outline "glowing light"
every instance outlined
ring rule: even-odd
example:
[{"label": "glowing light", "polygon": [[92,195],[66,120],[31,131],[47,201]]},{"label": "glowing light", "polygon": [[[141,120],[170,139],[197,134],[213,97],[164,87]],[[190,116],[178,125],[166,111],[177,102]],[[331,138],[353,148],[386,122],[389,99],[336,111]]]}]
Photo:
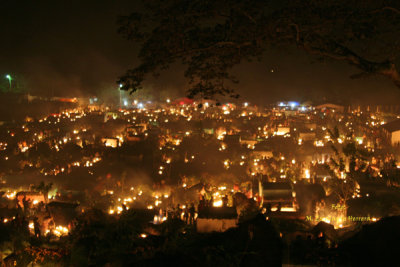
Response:
[{"label": "glowing light", "polygon": [[14,199],[16,195],[16,191],[12,191],[14,192],[8,192],[6,193],[6,197],[9,199]]},{"label": "glowing light", "polygon": [[67,235],[69,231],[67,227],[61,226],[57,226],[53,231],[54,234],[58,237],[65,235]]},{"label": "glowing light", "polygon": [[310,178],[310,171],[311,170],[307,169],[305,171],[305,178],[308,179]]},{"label": "glowing light", "polygon": [[[295,212],[297,211],[295,207],[281,207],[280,211],[283,212]],[[273,207],[272,206],[271,211],[277,211],[278,209],[278,207]]]},{"label": "glowing light", "polygon": [[314,145],[317,147],[323,147],[324,145],[324,144],[322,140],[318,140],[314,142]]},{"label": "glowing light", "polygon": [[145,238],[147,238],[147,234],[143,233],[139,235],[141,236],[140,237],[144,239]]},{"label": "glowing light", "polygon": [[217,200],[213,202],[213,206],[216,207],[222,207],[223,203],[222,200]]},{"label": "glowing light", "polygon": [[322,221],[326,222],[326,223],[330,224],[330,222],[331,222],[329,218],[324,217],[323,219],[322,217]]},{"label": "glowing light", "polygon": [[300,137],[298,140],[298,145],[301,145],[302,143],[302,139]]}]

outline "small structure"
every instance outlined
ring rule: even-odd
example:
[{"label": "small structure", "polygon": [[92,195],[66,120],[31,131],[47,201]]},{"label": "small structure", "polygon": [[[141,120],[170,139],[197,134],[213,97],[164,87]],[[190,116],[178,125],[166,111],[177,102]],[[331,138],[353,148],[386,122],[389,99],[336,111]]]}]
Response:
[{"label": "small structure", "polygon": [[394,146],[398,146],[400,143],[400,119],[398,119],[387,123],[382,126],[383,131],[390,144]]},{"label": "small structure", "polygon": [[134,142],[143,140],[145,136],[144,134],[145,128],[142,126],[131,126],[127,128],[125,132],[125,140],[129,142]]},{"label": "small structure", "polygon": [[58,225],[68,226],[78,215],[78,213],[76,209],[79,205],[75,203],[53,201],[47,205],[50,214],[53,219],[55,224]]},{"label": "small structure", "polygon": [[312,160],[317,163],[320,164],[324,164],[329,162],[331,158],[332,158],[335,156],[335,152],[328,146],[318,146],[320,147],[316,147],[314,151],[312,151]]},{"label": "small structure", "polygon": [[224,137],[224,141],[228,146],[231,145],[239,145],[241,140],[241,136],[237,134],[234,134],[230,135],[225,135]]},{"label": "small structure", "polygon": [[110,120],[114,119],[114,120],[118,118],[119,116],[120,115],[116,112],[106,112],[104,115],[104,123],[105,123]]},{"label": "small structure", "polygon": [[243,145],[249,147],[254,147],[258,142],[258,141],[254,139],[250,139],[242,138],[240,139],[240,143],[243,147]]},{"label": "small structure", "polygon": [[233,207],[204,207],[198,211],[197,225],[197,232],[201,233],[220,232],[224,232],[229,229],[237,226],[238,220],[237,210]]},{"label": "small structure", "polygon": [[307,141],[311,141],[315,140],[316,136],[316,133],[315,132],[308,129],[307,130],[303,130],[300,132],[299,133],[299,138],[302,139],[303,142]]},{"label": "small structure", "polygon": [[263,183],[259,182],[259,194],[262,199],[263,206],[269,206],[274,209],[271,211],[284,211],[293,212],[297,211],[296,196],[295,192],[291,186],[289,182],[273,183],[265,182]]},{"label": "small structure", "polygon": [[290,127],[280,126],[278,126],[276,130],[276,135],[284,135],[290,133]]},{"label": "small structure", "polygon": [[28,201],[32,203],[32,204],[36,204],[41,202],[45,203],[45,199],[43,194],[38,192],[23,191],[16,193],[16,199],[19,206],[24,207],[23,203],[25,197],[25,201]]},{"label": "small structure", "polygon": [[325,164],[317,164],[313,167],[314,177],[312,177],[319,181],[325,181],[332,178],[331,174],[327,165]]},{"label": "small structure", "polygon": [[269,159],[273,157],[273,153],[271,149],[262,148],[258,147],[257,146],[251,154],[255,159]]},{"label": "small structure", "polygon": [[322,111],[331,110],[344,113],[344,106],[339,105],[331,103],[324,103],[326,104],[322,104],[315,107],[315,109]]},{"label": "small structure", "polygon": [[115,148],[119,146],[119,139],[117,138],[102,138],[101,141],[104,146],[109,147]]}]

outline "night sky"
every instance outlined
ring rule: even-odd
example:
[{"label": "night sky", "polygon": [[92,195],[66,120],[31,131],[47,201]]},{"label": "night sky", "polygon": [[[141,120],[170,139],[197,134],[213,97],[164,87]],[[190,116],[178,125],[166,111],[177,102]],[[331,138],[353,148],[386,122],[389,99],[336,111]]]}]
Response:
[{"label": "night sky", "polygon": [[[134,67],[137,62],[136,56],[137,46],[123,39],[117,33],[116,19],[118,15],[126,15],[135,7],[135,1],[123,0],[95,1],[89,0],[51,1],[47,0],[31,1],[0,0],[0,32],[1,36],[0,49],[0,75],[10,73],[26,84],[32,94],[38,94],[62,96],[96,95],[117,88],[116,80],[130,67]],[[353,80],[348,77],[358,71],[346,64],[329,61],[321,62],[294,49],[292,50],[272,51],[266,55],[263,62],[246,64],[233,69],[240,81],[237,91],[245,98],[256,103],[266,103],[277,100],[320,100],[343,99],[354,102],[374,101],[395,103],[400,97],[400,90],[384,78],[374,77],[361,80]],[[186,84],[182,77],[183,71],[179,72],[180,66],[174,66],[173,70],[167,71],[156,80],[150,79],[145,85],[146,94],[152,94],[159,97],[184,95]]]}]

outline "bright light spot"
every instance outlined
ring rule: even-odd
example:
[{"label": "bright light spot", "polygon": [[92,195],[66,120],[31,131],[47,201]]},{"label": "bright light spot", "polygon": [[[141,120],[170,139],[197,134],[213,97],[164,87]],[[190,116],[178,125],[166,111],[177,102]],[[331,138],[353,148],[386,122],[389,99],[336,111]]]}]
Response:
[{"label": "bright light spot", "polygon": [[300,137],[298,140],[298,145],[301,145],[302,143],[302,139]]},{"label": "bright light spot", "polygon": [[310,171],[311,170],[307,169],[305,171],[305,178],[309,179],[310,177]]},{"label": "bright light spot", "polygon": [[213,204],[214,207],[222,207],[223,203],[222,200],[216,200],[218,201],[214,201]]},{"label": "bright light spot", "polygon": [[54,234],[58,237],[65,235],[67,235],[69,231],[67,227],[61,226],[57,226],[53,231]]},{"label": "bright light spot", "polygon": [[145,238],[147,238],[147,234],[143,233],[139,236],[144,239]]},{"label": "bright light spot", "polygon": [[325,217],[321,219],[323,220],[322,221],[326,222],[326,223],[330,224],[330,219]]}]

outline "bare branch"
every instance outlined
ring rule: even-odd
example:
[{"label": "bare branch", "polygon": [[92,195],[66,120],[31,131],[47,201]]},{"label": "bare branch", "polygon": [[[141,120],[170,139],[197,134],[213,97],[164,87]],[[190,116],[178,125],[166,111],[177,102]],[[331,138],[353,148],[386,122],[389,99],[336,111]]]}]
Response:
[{"label": "bare branch", "polygon": [[245,16],[255,24],[257,24],[256,20],[246,12],[242,12]]},{"label": "bare branch", "polygon": [[300,41],[300,30],[298,25],[294,23],[290,23],[292,24],[289,24],[289,26],[294,26],[296,30],[296,42],[299,43]]},{"label": "bare branch", "polygon": [[381,62],[375,62],[367,60],[357,54],[348,48],[339,44],[335,42],[329,41],[331,42],[325,42],[322,46],[320,43],[318,48],[306,43],[302,44],[304,49],[311,54],[321,55],[322,56],[341,61],[345,61],[363,71],[363,73],[353,76],[353,78],[356,78],[369,75],[377,74],[385,76],[393,81],[396,86],[400,88],[400,75],[394,63],[388,60]]},{"label": "bare branch", "polygon": [[387,6],[380,9],[376,10],[375,10],[371,13],[376,13],[381,12],[387,10],[391,11],[400,15],[400,10],[392,7]]}]

